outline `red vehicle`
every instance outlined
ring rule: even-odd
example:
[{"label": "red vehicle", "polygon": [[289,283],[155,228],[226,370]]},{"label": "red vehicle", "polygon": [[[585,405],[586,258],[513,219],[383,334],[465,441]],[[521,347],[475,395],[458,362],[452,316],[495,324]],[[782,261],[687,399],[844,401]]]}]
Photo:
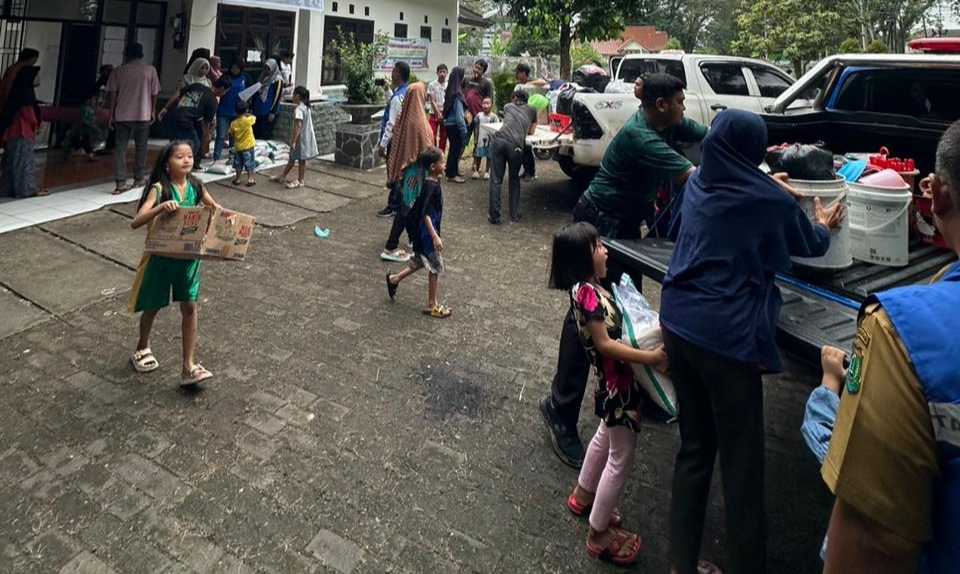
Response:
[{"label": "red vehicle", "polygon": [[960,38],[935,37],[937,38],[920,38],[912,40],[908,42],[908,47],[912,50],[929,54],[955,54],[960,53]]}]

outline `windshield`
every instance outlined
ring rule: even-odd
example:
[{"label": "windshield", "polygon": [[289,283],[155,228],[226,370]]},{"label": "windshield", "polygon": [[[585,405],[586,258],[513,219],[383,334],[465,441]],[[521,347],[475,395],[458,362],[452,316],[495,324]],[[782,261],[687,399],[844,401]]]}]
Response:
[{"label": "windshield", "polygon": [[682,62],[675,59],[638,59],[631,58],[622,60],[617,77],[625,83],[633,83],[639,75],[650,73],[667,73],[676,77],[685,83],[687,83]]}]

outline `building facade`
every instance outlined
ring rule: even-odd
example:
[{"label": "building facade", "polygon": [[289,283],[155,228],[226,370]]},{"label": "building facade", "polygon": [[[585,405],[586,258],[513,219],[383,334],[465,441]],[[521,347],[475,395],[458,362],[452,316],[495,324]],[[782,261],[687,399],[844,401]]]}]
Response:
[{"label": "building facade", "polygon": [[33,47],[41,51],[42,84],[38,91],[39,100],[65,106],[77,105],[95,82],[101,64],[122,64],[124,45],[135,41],[144,45],[145,60],[158,68],[164,93],[172,92],[193,49],[205,47],[222,58],[225,67],[236,55],[248,60],[248,69],[256,70],[267,56],[287,50],[295,53],[293,79],[315,93],[321,86],[340,83],[339,57],[329,45],[338,28],[370,41],[378,31],[415,45],[414,71],[420,79],[433,80],[436,64],[456,62],[458,1],[441,0],[0,0],[0,65],[9,66],[23,47]]}]

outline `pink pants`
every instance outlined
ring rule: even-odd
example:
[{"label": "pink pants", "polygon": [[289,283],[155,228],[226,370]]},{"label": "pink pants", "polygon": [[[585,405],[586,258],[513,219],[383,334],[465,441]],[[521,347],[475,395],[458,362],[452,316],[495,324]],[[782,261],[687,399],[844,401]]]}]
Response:
[{"label": "pink pants", "polygon": [[446,129],[444,124],[442,118],[438,118],[432,114],[429,117],[429,123],[433,133],[435,146],[436,144],[443,152],[446,148],[447,138]]},{"label": "pink pants", "polygon": [[595,498],[589,520],[591,528],[599,532],[607,530],[611,514],[621,495],[634,460],[637,438],[636,432],[624,426],[607,427],[602,421],[587,450],[578,480],[579,487],[588,492],[595,493]]}]

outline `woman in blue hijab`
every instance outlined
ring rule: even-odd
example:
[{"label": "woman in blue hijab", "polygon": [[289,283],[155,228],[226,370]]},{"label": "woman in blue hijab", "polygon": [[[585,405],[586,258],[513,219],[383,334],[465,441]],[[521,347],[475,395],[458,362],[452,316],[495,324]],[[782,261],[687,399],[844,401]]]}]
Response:
[{"label": "woman in blue hijab", "polygon": [[726,516],[727,560],[731,572],[765,572],[764,437],[761,375],[782,370],[774,338],[781,300],[774,273],[789,269],[792,256],[821,256],[829,249],[830,229],[839,225],[843,215],[841,205],[825,210],[816,199],[818,224],[811,223],[789,190],[759,169],[767,144],[767,129],[759,115],[735,109],[719,113],[702,145],[702,164],[687,183],[674,230],[676,243],[663,285],[660,308],[663,334],[680,407],[679,424],[682,443],[675,460],[670,519],[670,556],[675,574],[696,574],[710,485],[716,454],[720,453]]}]

